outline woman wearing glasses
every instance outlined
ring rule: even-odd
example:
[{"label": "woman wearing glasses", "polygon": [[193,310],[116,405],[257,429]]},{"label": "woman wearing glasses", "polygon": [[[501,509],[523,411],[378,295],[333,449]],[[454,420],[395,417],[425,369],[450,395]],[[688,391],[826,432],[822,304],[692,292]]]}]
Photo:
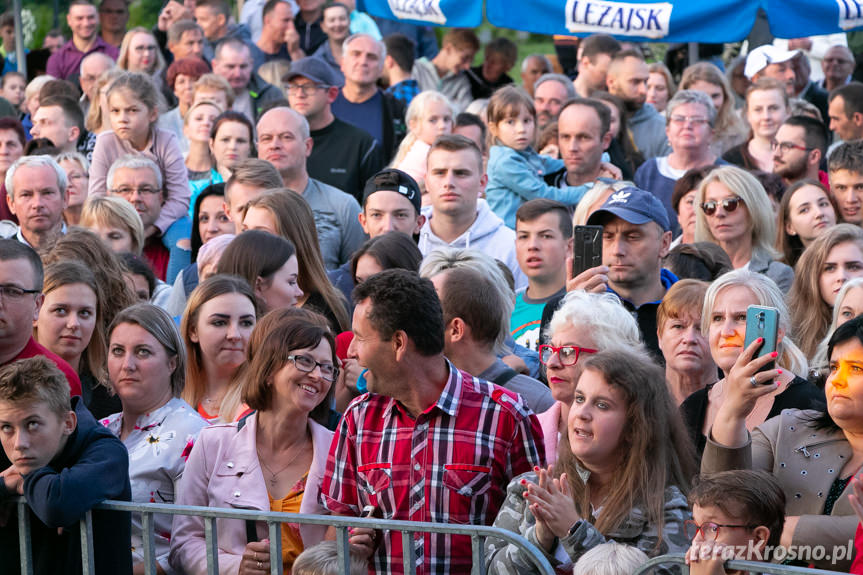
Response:
[{"label": "woman wearing glasses", "polygon": [[[731,388],[741,381],[750,386],[773,380],[772,393],[760,397],[746,421],[747,428],[752,429],[787,408],[809,409],[823,401],[823,393],[804,379],[808,371],[806,358],[792,340],[790,316],[782,294],[774,283],[763,275],[746,270],[736,270],[722,275],[710,285],[706,292],[701,319],[701,332],[707,336],[712,358],[725,377],[691,394],[681,405],[683,415],[699,454],[704,450],[708,431],[721,410]],[[739,365],[745,339],[747,307],[751,305],[774,307],[780,312],[775,362],[778,369],[756,377],[757,384],[751,383],[755,370],[754,361]]]},{"label": "woman wearing glasses", "polygon": [[775,216],[769,199],[763,187],[756,178],[744,170],[733,166],[723,166],[710,172],[701,183],[698,189],[695,202],[697,207],[695,241],[708,241],[719,245],[729,256],[735,269],[745,268],[765,275],[773,280],[785,294],[790,289],[794,276],[793,269],[779,260],[781,256],[773,246],[776,234]]},{"label": "woman wearing glasses", "polygon": [[[326,510],[317,502],[332,434],[320,424],[328,416],[338,370],[334,339],[323,317],[303,310],[282,309],[270,313],[257,324],[249,342],[249,359],[241,371],[242,400],[257,411],[235,423],[208,428],[201,436],[187,463],[177,503],[181,505],[200,505],[218,508],[239,508],[298,513],[327,514]],[[235,520],[217,520],[219,573],[232,574],[270,573],[270,555],[266,523],[249,524]],[[171,544],[171,564],[176,570],[192,575],[207,574],[205,533],[202,517],[176,516]],[[282,524],[282,564],[288,573],[295,558],[305,548],[316,544],[324,538],[326,526]]]},{"label": "woman wearing glasses", "polygon": [[[859,521],[848,498],[854,492],[849,480],[860,472],[863,461],[863,448],[859,441],[863,409],[863,319],[857,317],[837,327],[828,344],[829,373],[825,386],[826,404],[812,410],[789,409],[753,429],[749,428],[748,421],[762,398],[773,394],[777,386],[770,381],[775,377],[775,370],[757,375],[758,385],[750,385],[744,367],[761,368],[770,358],[752,359],[756,343],[743,351],[734,369],[745,373],[729,387],[727,397],[711,429],[701,468],[702,473],[712,473],[729,469],[747,468],[772,472],[782,488],[787,502],[786,517],[780,542],[784,547],[792,544],[802,549],[835,549],[849,546]],[[852,556],[813,555],[806,560],[818,568],[846,572],[851,564]]]},{"label": "woman wearing glasses", "polygon": [[788,296],[788,304],[791,311],[792,325],[800,346],[807,358],[815,358],[819,344],[827,334],[832,316],[833,308],[842,287],[848,280],[863,276],[863,230],[857,225],[842,223],[826,231],[807,247],[797,264],[797,275]]},{"label": "woman wearing glasses", "polygon": [[567,293],[549,324],[548,336],[549,344],[540,346],[539,351],[540,358],[552,396],[556,401],[549,409],[538,415],[544,438],[546,461],[552,466],[557,460],[559,442],[566,433],[568,414],[573,401],[575,385],[582,371],[584,359],[602,350],[611,349],[643,350],[636,321],[615,295],[607,293],[596,294],[578,290]]},{"label": "woman wearing glasses", "polygon": [[[690,545],[684,531],[684,521],[691,518],[685,495],[695,470],[694,453],[678,412],[665,386],[663,372],[644,351],[617,348],[588,354],[581,360],[581,373],[573,388],[573,399],[556,467],[517,476],[509,485],[505,502],[493,525],[519,533],[540,549],[558,572],[566,572],[586,551],[610,540],[639,548],[650,556],[683,551]],[[486,545],[490,574],[528,574],[538,572],[521,549],[490,537]]]}]

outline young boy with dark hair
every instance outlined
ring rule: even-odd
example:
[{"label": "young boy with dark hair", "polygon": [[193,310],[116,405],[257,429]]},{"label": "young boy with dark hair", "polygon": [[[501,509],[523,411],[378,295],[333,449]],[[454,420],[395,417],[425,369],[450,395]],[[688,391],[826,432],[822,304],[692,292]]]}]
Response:
[{"label": "young boy with dark hair", "polygon": [[[94,506],[108,499],[130,501],[131,495],[127,452],[122,442],[107,429],[96,422],[79,397],[69,398],[69,385],[63,373],[47,358],[39,356],[16,361],[0,368],[0,442],[12,465],[0,473],[0,503],[8,502],[9,498],[24,495],[30,512],[33,575],[76,575],[82,573],[82,560],[79,521]],[[92,539],[97,575],[132,574],[130,517],[128,513],[95,510],[92,515]],[[12,516],[0,530],[0,574],[19,573],[18,522]]]},{"label": "young boy with dark hair", "polygon": [[689,494],[689,502],[692,508],[693,519],[685,523],[687,534],[692,540],[692,548],[686,553],[691,575],[714,575],[735,572],[724,570],[723,563],[730,559],[767,562],[771,560],[771,553],[779,544],[785,519],[785,495],[772,474],[763,471],[741,470],[731,470],[701,476]]}]

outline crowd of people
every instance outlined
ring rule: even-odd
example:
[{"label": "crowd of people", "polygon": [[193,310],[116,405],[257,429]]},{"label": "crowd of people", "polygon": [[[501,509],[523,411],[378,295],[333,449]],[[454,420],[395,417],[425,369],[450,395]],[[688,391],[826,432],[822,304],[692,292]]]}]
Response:
[{"label": "crowd of people", "polygon": [[[54,30],[27,57],[28,76],[18,72],[12,15],[0,16],[0,390],[0,574],[20,572],[19,525],[29,525],[34,574],[80,574],[82,514],[107,500],[470,525],[493,525],[525,536],[561,574],[630,574],[651,557],[683,551],[694,575],[724,574],[727,558],[773,561],[863,574],[863,355],[863,94],[844,36],[759,45],[729,62],[716,57],[672,70],[645,57],[644,47],[599,34],[580,39],[572,63],[548,54],[521,54],[520,83],[509,75],[519,60],[518,45],[502,36],[484,44],[471,29],[448,29],[438,38],[429,27],[371,18],[348,0],[247,0],[235,18],[228,0],[165,0],[155,28],[130,27],[126,0],[71,0],[66,17],[71,39]],[[160,574],[203,575],[214,552],[222,574],[269,573],[276,564],[294,575],[340,574],[334,527],[283,523],[276,558],[266,523],[218,518],[215,549],[203,518],[94,510],[91,523],[96,574],[141,574],[151,552]],[[407,534],[382,527],[349,529],[351,573],[400,573],[407,560],[422,574],[470,574],[476,556],[468,536],[418,531]],[[512,575],[538,572],[524,549],[491,536],[482,555],[491,574]],[[775,352],[759,354],[764,339],[747,338],[747,308],[776,310]],[[583,226],[601,226],[598,260],[581,268]],[[29,518],[15,518],[17,496],[25,497]]]}]

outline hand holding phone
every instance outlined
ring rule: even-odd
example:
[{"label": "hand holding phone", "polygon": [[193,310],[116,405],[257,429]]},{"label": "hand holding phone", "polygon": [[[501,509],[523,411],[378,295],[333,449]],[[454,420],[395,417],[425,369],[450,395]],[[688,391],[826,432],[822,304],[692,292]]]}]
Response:
[{"label": "hand holding phone", "polygon": [[[753,359],[765,356],[776,351],[778,342],[779,311],[775,308],[763,306],[750,305],[747,309],[746,324],[746,331],[744,345],[744,350],[759,338],[763,338],[763,342],[756,353]],[[759,373],[775,369],[775,362],[770,362],[758,370]],[[771,384],[773,380],[767,380],[761,384]]]}]

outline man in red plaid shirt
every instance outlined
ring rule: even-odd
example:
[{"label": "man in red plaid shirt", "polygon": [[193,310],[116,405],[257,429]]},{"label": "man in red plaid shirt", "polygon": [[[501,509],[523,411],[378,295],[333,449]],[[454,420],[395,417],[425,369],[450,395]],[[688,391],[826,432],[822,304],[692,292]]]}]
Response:
[{"label": "man in red plaid shirt", "polygon": [[[369,393],[356,398],[346,410],[331,447],[321,493],[324,505],[335,514],[358,516],[368,506],[373,506],[377,518],[456,524],[489,525],[494,521],[511,478],[544,464],[542,434],[536,418],[517,395],[458,370],[443,356],[444,326],[440,302],[431,282],[405,270],[391,270],[376,274],[355,288],[354,337],[348,352],[365,368]],[[417,575],[469,574],[471,569],[470,537],[418,532],[413,535]],[[403,573],[401,533],[354,528],[350,541],[354,550],[370,557],[370,573]]]}]

